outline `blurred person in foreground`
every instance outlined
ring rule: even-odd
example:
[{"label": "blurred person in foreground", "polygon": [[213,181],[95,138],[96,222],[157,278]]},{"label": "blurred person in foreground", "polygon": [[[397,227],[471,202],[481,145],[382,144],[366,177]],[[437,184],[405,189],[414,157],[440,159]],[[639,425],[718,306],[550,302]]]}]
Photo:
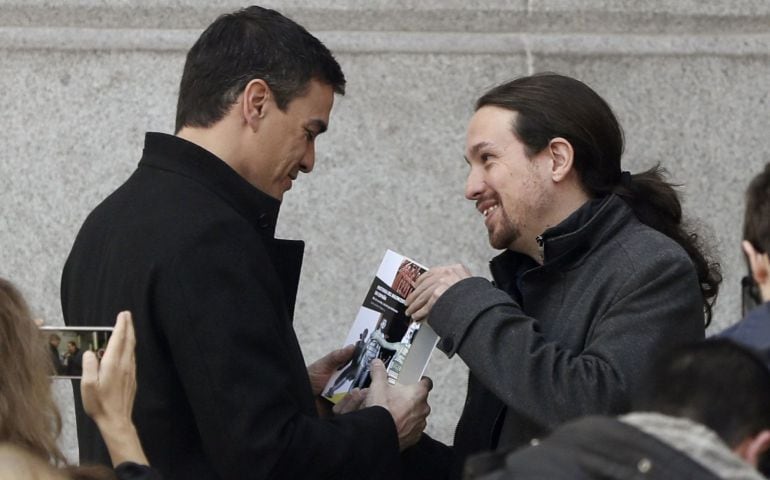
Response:
[{"label": "blurred person in foreground", "polygon": [[759,470],[769,474],[770,422],[770,367],[746,347],[723,338],[680,347],[662,354],[652,369],[645,393],[635,400],[635,412],[615,418],[590,416],[564,425],[536,445],[528,447],[506,456],[500,453],[471,458],[466,466],[466,480],[547,479],[555,480],[696,479],[763,480]]},{"label": "blurred person in foreground", "polygon": [[92,415],[103,435],[112,440],[108,445],[115,471],[105,467],[69,466],[57,444],[57,439],[61,431],[61,415],[52,397],[50,376],[56,373],[51,362],[47,339],[32,319],[29,308],[20,292],[7,280],[0,278],[0,338],[7,340],[4,348],[0,349],[0,357],[3,367],[0,371],[0,443],[14,446],[5,449],[3,455],[11,458],[19,450],[25,452],[19,459],[19,465],[26,465],[34,470],[41,462],[60,469],[56,474],[71,479],[154,480],[160,478],[148,465],[131,420],[131,407],[135,393],[133,339],[130,313],[124,312],[118,316],[115,329],[101,365],[97,363],[93,352],[84,352],[82,396],[87,412]]},{"label": "blurred person in foreground", "polygon": [[441,338],[437,346],[450,357],[457,354],[470,369],[466,401],[451,448],[425,437],[407,456],[418,478],[459,478],[465,459],[472,453],[522,445],[569,420],[588,414],[615,414],[627,412],[650,358],[660,349],[703,338],[721,277],[693,232],[684,222],[679,197],[658,166],[634,175],[622,169],[623,132],[608,103],[584,83],[572,78],[550,73],[520,78],[493,88],[479,99],[467,130],[465,157],[469,170],[464,195],[474,202],[492,247],[504,250],[489,263],[494,282],[473,275],[462,265],[432,268],[417,280],[414,292],[407,299],[407,314],[429,323]]}]

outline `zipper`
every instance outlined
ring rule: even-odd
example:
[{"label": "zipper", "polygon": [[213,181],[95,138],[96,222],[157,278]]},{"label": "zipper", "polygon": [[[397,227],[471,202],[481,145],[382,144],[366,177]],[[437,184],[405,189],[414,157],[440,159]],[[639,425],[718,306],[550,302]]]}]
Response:
[{"label": "zipper", "polygon": [[538,245],[538,250],[541,262],[544,262],[544,239],[542,235],[537,235],[536,237],[536,241]]}]

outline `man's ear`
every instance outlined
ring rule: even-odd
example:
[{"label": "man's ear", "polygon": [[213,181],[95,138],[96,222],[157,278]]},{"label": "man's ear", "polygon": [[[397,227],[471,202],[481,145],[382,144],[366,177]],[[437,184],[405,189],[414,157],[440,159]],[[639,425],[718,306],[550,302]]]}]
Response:
[{"label": "man's ear", "polygon": [[562,181],[567,178],[569,174],[573,171],[574,151],[572,146],[569,141],[561,137],[557,137],[550,140],[547,150],[551,160],[551,177],[553,181],[557,183]]},{"label": "man's ear", "polygon": [[742,244],[743,249],[748,259],[753,279],[760,286],[766,286],[770,284],[770,261],[767,253],[761,253],[757,252],[752,244],[748,241],[744,240]]},{"label": "man's ear", "polygon": [[246,86],[243,91],[241,108],[244,121],[248,124],[255,133],[258,128],[260,121],[265,115],[268,103],[272,95],[270,88],[264,80],[260,79],[252,79]]},{"label": "man's ear", "polygon": [[756,467],[758,464],[761,455],[770,448],[770,430],[766,429],[756,434],[755,436],[744,439],[735,449],[736,454],[737,454],[747,462]]}]

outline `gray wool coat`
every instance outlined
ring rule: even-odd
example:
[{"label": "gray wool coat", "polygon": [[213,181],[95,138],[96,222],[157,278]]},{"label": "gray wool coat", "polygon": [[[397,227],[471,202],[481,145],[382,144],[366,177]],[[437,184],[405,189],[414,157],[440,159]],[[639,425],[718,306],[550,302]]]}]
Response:
[{"label": "gray wool coat", "polygon": [[470,370],[465,406],[456,430],[453,447],[446,447],[426,436],[405,458],[413,476],[421,478],[459,478],[467,455],[494,449],[522,445],[565,422],[587,414],[615,414],[627,411],[634,391],[639,386],[648,363],[657,352],[673,345],[704,338],[703,301],[695,268],[685,251],[673,240],[640,222],[621,198],[612,195],[586,203],[563,222],[543,233],[543,266],[521,254],[506,250],[490,262],[494,284],[481,277],[466,278],[444,292],[432,309],[428,321],[441,338],[438,347],[449,356],[459,355]]}]

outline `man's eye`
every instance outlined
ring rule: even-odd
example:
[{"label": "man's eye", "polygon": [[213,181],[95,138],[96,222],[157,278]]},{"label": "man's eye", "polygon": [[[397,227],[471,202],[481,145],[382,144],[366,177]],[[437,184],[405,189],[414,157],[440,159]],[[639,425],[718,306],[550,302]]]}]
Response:
[{"label": "man's eye", "polygon": [[480,159],[482,162],[486,162],[492,156],[489,154],[485,153],[480,155]]}]

